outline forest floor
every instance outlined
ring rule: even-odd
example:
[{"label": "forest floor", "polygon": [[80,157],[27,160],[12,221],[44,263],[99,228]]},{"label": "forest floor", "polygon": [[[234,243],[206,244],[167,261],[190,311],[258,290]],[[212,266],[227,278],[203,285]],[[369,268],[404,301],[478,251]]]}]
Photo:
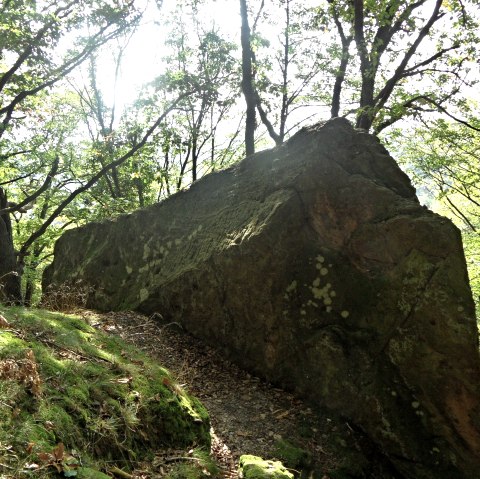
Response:
[{"label": "forest floor", "polygon": [[[347,423],[320,416],[299,399],[288,392],[277,388],[249,374],[223,358],[214,350],[186,333],[177,324],[163,325],[153,319],[131,312],[100,314],[85,310],[82,314],[90,324],[133,343],[153,357],[158,358],[159,363],[170,370],[180,385],[203,402],[210,415],[213,436],[212,453],[224,472],[224,477],[237,478],[238,458],[243,454],[252,454],[268,459],[278,459],[304,470],[302,477],[315,477],[311,473],[305,474],[305,467],[316,471],[315,478],[328,478],[328,472],[339,467],[338,448],[351,447],[355,436]],[[154,474],[148,477],[162,477]],[[148,470],[152,467],[142,465]]]}]

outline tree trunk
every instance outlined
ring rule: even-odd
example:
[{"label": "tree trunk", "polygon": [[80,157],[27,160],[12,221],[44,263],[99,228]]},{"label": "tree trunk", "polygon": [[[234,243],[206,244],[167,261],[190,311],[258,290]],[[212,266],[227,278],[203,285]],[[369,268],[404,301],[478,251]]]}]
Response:
[{"label": "tree trunk", "polygon": [[[19,305],[22,301],[21,288],[21,278],[13,243],[12,228],[9,212],[0,216],[0,300],[3,302],[12,302]],[[8,207],[8,203],[6,194],[4,190],[0,187],[0,209],[4,209]]]},{"label": "tree trunk", "polygon": [[356,127],[369,131],[373,123],[375,116],[374,108],[375,108],[374,96],[375,78],[371,67],[365,71],[362,71],[362,82],[360,104],[360,110],[357,116]]},{"label": "tree trunk", "polygon": [[250,29],[248,21],[248,13],[246,0],[240,0],[240,7],[242,24],[241,29],[242,61],[242,91],[244,95],[246,104],[245,147],[247,156],[255,153],[254,138],[254,134],[256,126],[256,97],[253,82],[254,79],[252,67],[252,55],[250,39]]}]

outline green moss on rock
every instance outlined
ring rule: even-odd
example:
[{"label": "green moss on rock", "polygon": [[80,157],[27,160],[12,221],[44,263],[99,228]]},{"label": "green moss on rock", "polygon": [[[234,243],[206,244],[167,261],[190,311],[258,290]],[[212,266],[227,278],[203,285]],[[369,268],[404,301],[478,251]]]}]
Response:
[{"label": "green moss on rock", "polygon": [[286,469],[280,461],[265,460],[260,457],[251,455],[244,455],[240,457],[239,466],[239,477],[246,479],[293,479],[294,475]]},{"label": "green moss on rock", "polygon": [[310,464],[312,459],[310,455],[307,451],[302,448],[297,446],[286,440],[280,439],[275,444],[274,453],[275,457],[279,459],[288,467],[294,469],[299,469],[306,466]]}]

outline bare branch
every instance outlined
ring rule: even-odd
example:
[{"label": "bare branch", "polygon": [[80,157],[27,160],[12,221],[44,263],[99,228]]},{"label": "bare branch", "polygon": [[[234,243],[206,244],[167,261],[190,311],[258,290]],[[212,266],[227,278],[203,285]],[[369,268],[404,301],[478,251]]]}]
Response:
[{"label": "bare branch", "polygon": [[460,47],[460,44],[456,43],[450,47],[444,48],[440,50],[436,53],[427,59],[407,69],[404,69],[402,76],[404,77],[412,75],[418,69],[431,63],[436,60],[449,51]]},{"label": "bare branch", "polygon": [[[0,155],[0,160],[6,160],[12,157],[24,154],[33,152],[33,150],[20,150],[18,151],[17,151]],[[7,184],[5,183],[0,183],[1,184]]]},{"label": "bare branch", "polygon": [[59,163],[59,159],[60,158],[56,157],[53,163],[52,167],[46,177],[42,186],[36,191],[32,194],[28,196],[22,201],[14,206],[6,208],[0,210],[0,215],[6,214],[21,210],[24,207],[33,201],[49,188],[52,180],[58,171]]}]

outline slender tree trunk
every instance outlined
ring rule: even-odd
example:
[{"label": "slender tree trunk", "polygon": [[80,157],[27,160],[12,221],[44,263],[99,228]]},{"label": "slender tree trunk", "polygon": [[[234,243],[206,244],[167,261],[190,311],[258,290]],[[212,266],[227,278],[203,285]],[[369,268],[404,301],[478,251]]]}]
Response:
[{"label": "slender tree trunk", "polygon": [[254,87],[254,78],[252,66],[251,34],[248,19],[247,5],[246,0],[240,0],[240,8],[242,24],[241,29],[242,61],[242,82],[241,84],[246,103],[245,147],[247,156],[255,153],[254,134],[256,126],[256,97]]},{"label": "slender tree trunk", "polygon": [[363,0],[354,0],[354,35],[360,62],[361,81],[362,81],[361,89],[360,108],[357,116],[356,127],[364,129],[368,131],[372,125],[374,117],[373,111],[374,103],[374,93],[376,69],[374,66],[367,48],[364,31],[364,4]]},{"label": "slender tree trunk", "polygon": [[330,12],[334,20],[342,45],[342,50],[340,64],[336,74],[332,97],[331,112],[331,117],[333,118],[338,117],[340,113],[341,95],[347,67],[350,59],[349,48],[353,39],[352,35],[346,35],[338,13],[336,9],[334,0],[328,0],[330,7]]},{"label": "slender tree trunk", "polygon": [[345,57],[342,51],[342,57],[337,75],[336,76],[335,81],[332,98],[331,113],[331,117],[334,118],[338,117],[340,113],[340,105],[341,93],[343,84],[345,77],[345,73],[348,62],[348,57]]},{"label": "slender tree trunk", "polygon": [[282,103],[280,117],[279,139],[281,144],[284,141],[286,128],[286,122],[288,114],[289,103],[288,92],[288,70],[290,59],[290,0],[286,0],[286,15],[285,36],[282,78]]},{"label": "slender tree trunk", "polygon": [[[11,302],[18,304],[22,304],[21,285],[21,270],[17,264],[17,259],[13,244],[12,227],[9,212],[0,216],[0,300],[4,302]],[[0,187],[0,209],[8,208],[8,204],[6,192]]]},{"label": "slender tree trunk", "polygon": [[192,182],[195,182],[197,180],[198,158],[199,154],[198,147],[198,133],[197,126],[194,126],[194,129],[192,137]]},{"label": "slender tree trunk", "polygon": [[341,94],[348,64],[350,59],[349,48],[353,37],[346,37],[343,35],[343,31],[340,31],[342,44],[342,55],[340,63],[339,68],[336,75],[332,98],[331,113],[332,118],[338,117],[340,114]]}]

